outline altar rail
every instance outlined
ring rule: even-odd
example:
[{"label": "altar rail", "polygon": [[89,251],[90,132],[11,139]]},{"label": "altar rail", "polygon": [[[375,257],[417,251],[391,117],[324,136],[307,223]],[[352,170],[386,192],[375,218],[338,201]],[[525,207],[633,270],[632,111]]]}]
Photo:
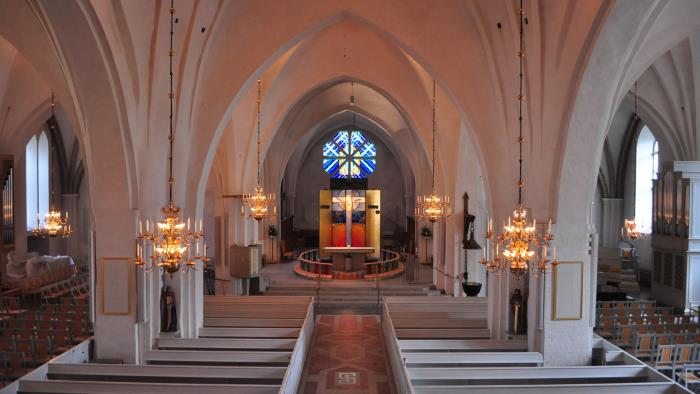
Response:
[{"label": "altar rail", "polygon": [[[404,266],[400,261],[400,255],[395,252],[387,250],[381,250],[379,261],[371,261],[363,263],[363,268],[358,279],[372,280],[388,278],[398,275],[404,271]],[[309,279],[339,279],[335,272],[333,263],[321,261],[319,249],[313,249],[301,253],[298,259],[299,261],[295,269],[295,273]]]}]

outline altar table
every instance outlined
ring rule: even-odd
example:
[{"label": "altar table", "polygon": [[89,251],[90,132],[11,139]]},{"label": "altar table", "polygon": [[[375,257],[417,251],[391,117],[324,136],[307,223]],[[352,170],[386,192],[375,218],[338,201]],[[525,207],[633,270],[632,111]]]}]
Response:
[{"label": "altar table", "polygon": [[368,254],[374,253],[374,248],[370,247],[324,247],[322,251],[332,255],[332,259],[335,270],[347,272],[358,271],[363,269],[363,264],[365,261],[365,256]]}]

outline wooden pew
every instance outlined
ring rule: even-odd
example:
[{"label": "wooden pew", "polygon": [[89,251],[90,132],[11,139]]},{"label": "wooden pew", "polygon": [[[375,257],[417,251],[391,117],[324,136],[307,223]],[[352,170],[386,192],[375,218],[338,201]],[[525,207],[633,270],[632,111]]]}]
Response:
[{"label": "wooden pew", "polygon": [[245,349],[266,350],[293,350],[296,340],[295,338],[258,338],[236,339],[210,338],[192,338],[188,339],[176,338],[158,338],[158,348],[162,350],[199,350],[203,351],[218,350],[241,350]]},{"label": "wooden pew", "polygon": [[392,320],[395,328],[487,328],[488,324],[487,319],[423,319],[421,318],[407,319],[396,318]]},{"label": "wooden pew", "polygon": [[174,383],[148,383],[126,382],[80,381],[46,380],[26,380],[19,383],[19,391],[23,393],[113,393],[146,394],[189,394],[193,393],[230,394],[234,393],[247,394],[277,394],[279,390],[279,385],[243,385],[192,384]]},{"label": "wooden pew", "polygon": [[148,383],[179,383],[230,384],[250,384],[277,385],[281,384],[287,367],[211,366],[194,368],[187,366],[167,365],[169,366],[153,365],[97,364],[49,364],[47,374],[48,379],[63,380],[135,382]]},{"label": "wooden pew", "polygon": [[234,309],[230,310],[219,310],[211,311],[213,310],[205,311],[204,314],[205,318],[248,318],[267,319],[271,318],[282,319],[303,319],[306,314],[306,310],[301,310],[271,309],[247,309],[237,310]]},{"label": "wooden pew", "polygon": [[399,340],[399,344],[401,351],[405,353],[426,351],[437,352],[443,351],[456,352],[475,352],[498,351],[527,351],[528,347],[526,340],[468,340],[462,339],[448,340],[443,339],[441,340]]},{"label": "wooden pew", "polygon": [[278,328],[272,327],[257,327],[249,328],[241,327],[237,328],[229,327],[204,327],[199,329],[199,337],[202,338],[294,338],[298,337],[301,328],[293,327],[282,327]]},{"label": "wooden pew", "polygon": [[490,330],[486,329],[396,329],[396,335],[398,339],[478,339],[490,339]]},{"label": "wooden pew", "polygon": [[630,383],[641,383],[662,380],[654,375],[650,376],[646,367],[642,365],[636,366],[602,367],[566,367],[514,368],[409,368],[408,370],[414,387],[445,385],[500,385],[565,384]]},{"label": "wooden pew", "polygon": [[468,386],[468,392],[466,386],[428,386],[414,387],[413,393],[418,394],[463,394],[467,392],[471,394],[556,394],[566,393],[587,394],[666,394],[685,393],[681,387],[672,382],[637,383],[622,384],[618,383],[581,385],[573,384],[531,385],[494,385],[488,386],[478,385]]},{"label": "wooden pew", "polygon": [[540,366],[543,362],[543,358],[541,354],[537,352],[459,352],[455,353],[443,352],[408,352],[403,354],[406,365],[409,369],[415,367],[435,367],[462,366],[462,367],[490,365],[515,366]]},{"label": "wooden pew", "polygon": [[291,352],[287,351],[203,351],[181,350],[152,350],[147,352],[146,357],[147,364],[158,364],[162,365],[167,364],[190,365],[245,365],[249,364],[258,365],[268,364],[273,365],[287,365],[291,356]]},{"label": "wooden pew", "polygon": [[212,318],[204,317],[204,327],[255,327],[264,328],[268,327],[285,328],[299,328],[303,325],[304,318],[290,319],[262,318]]}]

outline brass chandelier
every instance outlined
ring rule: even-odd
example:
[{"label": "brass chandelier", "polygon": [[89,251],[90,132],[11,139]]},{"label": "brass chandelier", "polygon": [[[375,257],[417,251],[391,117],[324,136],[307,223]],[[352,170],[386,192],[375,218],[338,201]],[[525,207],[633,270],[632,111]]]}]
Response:
[{"label": "brass chandelier", "polygon": [[435,79],[433,80],[432,103],[432,187],[430,195],[424,196],[418,196],[416,203],[416,217],[420,220],[426,220],[432,223],[446,219],[451,215],[450,201],[449,196],[443,195],[437,195],[435,185],[435,144],[436,122]]},{"label": "brass chandelier", "polygon": [[244,206],[241,206],[241,215],[245,217],[247,209],[247,217],[260,221],[266,218],[276,216],[275,193],[265,194],[260,182],[260,136],[261,114],[261,80],[257,80],[257,91],[257,183],[253,194],[245,194],[243,197]]},{"label": "brass chandelier", "polygon": [[183,268],[186,273],[191,269],[195,269],[198,262],[207,262],[207,248],[204,236],[202,220],[194,223],[194,228],[190,229],[190,219],[188,218],[186,223],[180,219],[181,209],[173,202],[173,186],[174,182],[173,169],[173,145],[175,137],[173,129],[173,101],[175,97],[173,90],[173,60],[174,52],[173,48],[174,8],[174,0],[171,0],[170,13],[170,35],[169,68],[170,81],[169,102],[170,106],[169,121],[169,155],[168,159],[169,171],[168,181],[169,189],[169,200],[161,210],[164,218],[151,228],[150,221],[146,220],[146,228],[143,232],[143,224],[139,222],[139,231],[136,238],[135,259],[135,265],[147,272],[160,268],[171,275]]},{"label": "brass chandelier", "polygon": [[[624,224],[621,230],[620,235],[623,240],[635,240],[642,237],[642,233],[639,231],[637,222],[635,217],[631,219],[624,219]],[[637,110],[637,100],[638,96],[637,91],[637,83],[635,80],[634,89],[634,121],[636,122],[639,118]]]},{"label": "brass chandelier", "polygon": [[[523,59],[525,55],[524,48],[524,9],[521,0],[518,12],[520,19],[519,25],[520,47],[518,52],[519,66],[518,120],[519,130],[519,156],[518,203],[502,233],[498,237],[494,236],[492,220],[489,219],[486,235],[487,246],[484,250],[484,254],[481,263],[486,266],[487,271],[493,273],[502,273],[507,267],[519,280],[532,267],[534,276],[538,276],[557,264],[556,255],[556,249],[553,250],[553,258],[549,261],[547,250],[554,237],[551,230],[551,218],[546,232],[542,236],[538,235],[536,230],[537,224],[534,219],[531,223],[527,223],[527,210],[522,203],[522,191],[524,184],[522,177],[523,169],[523,145],[524,141],[522,129],[524,95],[523,94]],[[493,240],[496,247],[494,252],[490,246]],[[499,254],[500,248],[504,249]]]},{"label": "brass chandelier", "polygon": [[[69,221],[69,216],[67,210],[64,215],[54,207],[54,194],[52,191],[50,210],[45,214],[43,227],[40,223],[39,214],[37,214],[37,225],[32,231],[33,234],[42,238],[49,237],[53,238],[60,235],[64,238],[69,237],[72,231]],[[54,119],[54,111],[55,105],[53,91],[51,97],[51,102],[50,106],[51,110],[51,118]]]}]

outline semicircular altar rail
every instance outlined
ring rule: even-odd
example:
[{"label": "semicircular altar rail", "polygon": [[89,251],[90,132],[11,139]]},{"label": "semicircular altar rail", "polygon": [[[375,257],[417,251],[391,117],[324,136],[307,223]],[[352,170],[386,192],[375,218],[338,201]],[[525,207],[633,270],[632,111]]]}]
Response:
[{"label": "semicircular altar rail", "polygon": [[333,263],[324,261],[320,257],[319,249],[312,249],[301,253],[294,270],[296,274],[308,279],[318,280],[323,279],[352,280],[368,280],[385,279],[397,276],[404,272],[405,268],[404,264],[400,261],[400,257],[399,253],[388,250],[381,250],[380,258],[376,260],[363,262],[361,270],[350,272],[346,272],[335,270]]}]

